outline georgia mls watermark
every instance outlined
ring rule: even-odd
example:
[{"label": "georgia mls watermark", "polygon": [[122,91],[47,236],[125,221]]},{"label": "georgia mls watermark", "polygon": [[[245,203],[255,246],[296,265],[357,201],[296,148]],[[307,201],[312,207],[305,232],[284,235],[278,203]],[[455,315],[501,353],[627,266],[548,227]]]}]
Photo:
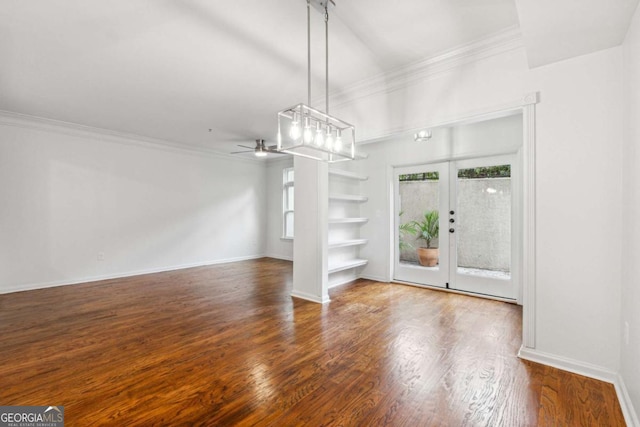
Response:
[{"label": "georgia mls watermark", "polygon": [[0,427],[64,427],[64,406],[0,406]]}]

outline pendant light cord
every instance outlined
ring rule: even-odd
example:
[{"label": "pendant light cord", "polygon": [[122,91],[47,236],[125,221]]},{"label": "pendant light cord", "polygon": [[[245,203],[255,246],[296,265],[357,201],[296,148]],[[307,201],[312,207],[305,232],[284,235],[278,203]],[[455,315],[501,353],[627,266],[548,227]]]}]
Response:
[{"label": "pendant light cord", "polygon": [[326,80],[325,85],[326,105],[326,109],[325,113],[329,116],[329,53],[328,30],[328,24],[329,20],[328,7],[328,0],[325,6],[325,55],[326,53],[325,60],[325,76]]},{"label": "pendant light cord", "polygon": [[308,82],[308,105],[311,106],[311,62],[310,39],[310,0],[307,0],[307,50],[308,54],[307,61],[308,68],[307,72]]}]

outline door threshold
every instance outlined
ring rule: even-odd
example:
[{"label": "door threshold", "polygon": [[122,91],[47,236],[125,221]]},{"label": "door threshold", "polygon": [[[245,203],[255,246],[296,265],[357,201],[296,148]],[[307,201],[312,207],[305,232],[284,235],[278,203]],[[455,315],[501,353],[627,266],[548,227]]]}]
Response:
[{"label": "door threshold", "polygon": [[513,299],[472,292],[456,290],[454,289],[440,287],[409,282],[392,279],[391,283],[410,286],[451,293],[480,298],[515,304],[517,305],[517,300]]}]

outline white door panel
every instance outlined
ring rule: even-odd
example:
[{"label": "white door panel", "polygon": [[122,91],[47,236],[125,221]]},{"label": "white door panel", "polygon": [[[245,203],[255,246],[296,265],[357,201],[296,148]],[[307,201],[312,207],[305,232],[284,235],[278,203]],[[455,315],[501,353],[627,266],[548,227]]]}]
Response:
[{"label": "white door panel", "polygon": [[[517,230],[519,223],[516,194],[517,172],[513,156],[509,155],[430,164],[418,166],[394,168],[395,215],[395,234],[394,279],[418,284],[441,287],[511,299],[517,299],[518,246],[519,242]],[[424,212],[437,210],[439,214],[439,235],[435,244],[439,249],[439,262],[433,267],[421,265],[415,253],[423,243],[401,226],[419,221]]]}]

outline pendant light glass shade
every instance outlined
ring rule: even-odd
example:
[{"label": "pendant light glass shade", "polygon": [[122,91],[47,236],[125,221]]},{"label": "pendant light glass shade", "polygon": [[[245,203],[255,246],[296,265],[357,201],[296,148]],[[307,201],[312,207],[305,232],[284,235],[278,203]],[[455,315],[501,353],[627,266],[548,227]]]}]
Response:
[{"label": "pendant light glass shade", "polygon": [[[288,153],[331,163],[356,159],[355,148],[355,127],[350,124],[303,104],[297,105],[278,112],[277,150]],[[306,123],[309,122],[310,133],[314,135],[309,138],[301,137],[299,132],[292,134],[291,130],[294,126],[299,125],[299,117],[304,117],[305,127],[303,134],[307,131]]]}]

